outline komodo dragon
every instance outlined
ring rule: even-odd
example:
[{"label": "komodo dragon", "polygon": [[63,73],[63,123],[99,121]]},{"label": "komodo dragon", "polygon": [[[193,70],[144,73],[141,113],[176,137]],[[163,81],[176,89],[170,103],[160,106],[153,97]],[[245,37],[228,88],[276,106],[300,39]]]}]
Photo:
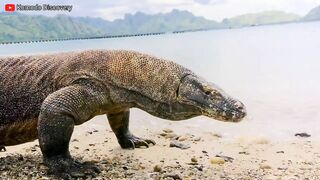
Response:
[{"label": "komodo dragon", "polygon": [[182,120],[202,115],[215,119],[230,122],[238,122],[247,114],[244,105],[239,101],[232,98],[214,84],[207,82],[189,70],[173,62],[136,52],[120,50],[95,50],[93,51],[75,52],[54,54],[16,57],[6,57],[0,58],[0,149],[5,150],[4,146],[10,146],[32,141],[38,138],[43,157],[43,161],[49,167],[50,172],[58,176],[69,175],[73,173],[92,172],[97,171],[95,166],[75,161],[69,153],[69,142],[75,125],[80,125],[97,115],[106,114],[110,125],[118,140],[121,147],[128,149],[156,143],[152,140],[139,138],[133,135],[128,129],[129,121],[129,109],[134,107],[139,108],[154,116],[170,120]]}]

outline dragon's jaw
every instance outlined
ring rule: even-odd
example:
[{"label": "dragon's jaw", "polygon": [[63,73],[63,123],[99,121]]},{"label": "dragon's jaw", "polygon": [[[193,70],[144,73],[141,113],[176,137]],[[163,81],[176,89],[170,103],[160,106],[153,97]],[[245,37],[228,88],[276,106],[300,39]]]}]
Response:
[{"label": "dragon's jaw", "polygon": [[218,120],[222,121],[231,122],[238,122],[242,120],[246,115],[246,109],[243,103],[239,101],[234,99],[228,95],[221,89],[213,83],[209,83],[198,77],[193,75],[189,75],[182,79],[181,83],[178,90],[178,101],[183,104],[187,104],[195,107],[200,109],[202,115]]}]

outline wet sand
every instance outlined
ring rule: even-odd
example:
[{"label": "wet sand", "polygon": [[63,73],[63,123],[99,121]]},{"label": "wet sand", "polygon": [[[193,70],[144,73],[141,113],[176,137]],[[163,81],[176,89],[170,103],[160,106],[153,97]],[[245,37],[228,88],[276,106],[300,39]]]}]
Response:
[{"label": "wet sand", "polygon": [[[82,161],[90,161],[97,164],[103,171],[94,178],[99,179],[222,179],[320,179],[320,142],[311,138],[294,137],[290,140],[279,141],[261,136],[241,136],[234,138],[229,138],[218,132],[208,132],[188,125],[187,121],[181,122],[160,121],[151,123],[145,119],[132,123],[132,132],[139,137],[147,137],[155,140],[157,144],[148,148],[141,148],[133,150],[124,150],[120,148],[112,131],[106,123],[105,117],[99,117],[76,128],[70,145],[70,149],[73,156]],[[42,163],[40,150],[36,142],[11,147],[7,147],[7,152],[0,152],[0,179],[48,179],[53,177],[46,174],[46,168]],[[175,147],[170,147],[170,143],[175,140],[190,149],[182,149]]]}]

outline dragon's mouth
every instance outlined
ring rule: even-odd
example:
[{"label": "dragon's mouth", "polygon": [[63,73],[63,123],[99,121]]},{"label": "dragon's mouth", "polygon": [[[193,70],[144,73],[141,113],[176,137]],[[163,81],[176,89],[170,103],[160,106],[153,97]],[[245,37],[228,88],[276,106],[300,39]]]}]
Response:
[{"label": "dragon's mouth", "polygon": [[232,100],[229,100],[225,101],[219,105],[211,105],[210,109],[203,110],[202,112],[205,116],[218,120],[226,122],[239,122],[245,117],[247,113],[244,105],[239,101]]}]

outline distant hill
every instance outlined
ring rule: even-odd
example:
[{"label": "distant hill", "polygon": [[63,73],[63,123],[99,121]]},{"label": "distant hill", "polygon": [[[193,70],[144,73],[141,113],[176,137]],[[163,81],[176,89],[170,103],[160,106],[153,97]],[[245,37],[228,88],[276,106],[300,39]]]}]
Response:
[{"label": "distant hill", "polygon": [[[173,10],[168,13],[160,13],[151,15],[140,12],[133,14],[126,14],[123,19],[117,19],[113,21],[110,21],[99,18],[85,17],[72,17],[64,15],[60,15],[53,17],[34,15],[29,15],[17,13],[0,13],[0,42],[21,41],[48,39],[70,38],[77,37],[88,37],[110,35],[135,34],[140,33],[163,32],[183,31],[187,30],[210,29],[237,27],[268,24],[281,23],[300,21],[301,18],[297,15],[291,13],[287,13],[279,11],[269,11],[258,13],[241,15],[233,18],[225,19],[220,23],[215,21],[206,19],[203,17],[196,16],[187,11],[177,10]],[[320,20],[320,6],[310,11],[308,15],[303,18],[304,21],[311,20]]]},{"label": "distant hill", "polygon": [[257,25],[270,24],[281,23],[298,21],[300,18],[298,15],[290,13],[286,13],[281,11],[266,11],[264,12],[252,14],[246,14],[238,16],[228,19],[224,19],[222,22],[223,25],[229,27],[237,27],[246,26]]},{"label": "distant hill", "polygon": [[313,21],[320,20],[320,6],[313,8],[305,17],[304,16],[302,20],[305,21]]},{"label": "distant hill", "polygon": [[162,13],[151,15],[146,14],[139,12],[132,15],[127,13],[123,19],[118,19],[114,21],[107,21],[100,18],[81,17],[76,19],[84,23],[97,27],[104,30],[108,34],[134,34],[138,33],[159,32],[167,32],[187,30],[194,29],[208,29],[219,28],[222,26],[218,22],[206,19],[202,17],[195,16],[191,13],[187,11],[174,10],[168,13]]},{"label": "distant hill", "polygon": [[79,22],[70,17],[60,15],[53,18],[52,17],[40,16],[28,15],[17,13],[0,13],[0,42],[11,41],[23,41],[45,39],[56,39],[70,37],[87,37],[101,35],[105,33],[98,28],[94,27],[90,25]]}]

